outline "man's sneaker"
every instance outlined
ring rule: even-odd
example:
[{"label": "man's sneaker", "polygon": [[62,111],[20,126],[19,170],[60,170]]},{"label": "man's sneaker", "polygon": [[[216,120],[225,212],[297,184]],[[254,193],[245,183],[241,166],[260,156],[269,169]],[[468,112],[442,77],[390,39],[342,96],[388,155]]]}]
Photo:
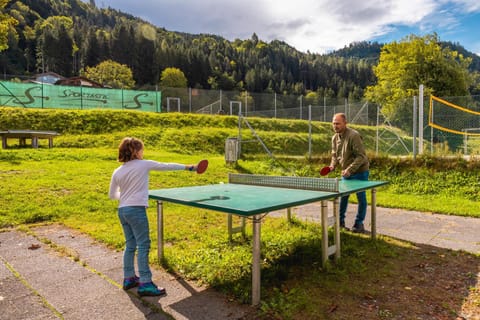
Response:
[{"label": "man's sneaker", "polygon": [[134,277],[126,278],[123,281],[123,290],[128,290],[135,287],[139,285],[139,277],[135,276]]},{"label": "man's sneaker", "polygon": [[340,221],[340,229],[346,230],[349,231],[350,229],[345,226],[345,222],[344,221]]},{"label": "man's sneaker", "polygon": [[353,226],[352,231],[355,233],[364,233],[365,231],[364,225],[363,223],[357,224],[357,223]]},{"label": "man's sneaker", "polygon": [[158,288],[153,282],[149,282],[147,283],[140,283],[138,290],[138,294],[141,296],[160,296],[166,294],[166,290],[163,288]]}]

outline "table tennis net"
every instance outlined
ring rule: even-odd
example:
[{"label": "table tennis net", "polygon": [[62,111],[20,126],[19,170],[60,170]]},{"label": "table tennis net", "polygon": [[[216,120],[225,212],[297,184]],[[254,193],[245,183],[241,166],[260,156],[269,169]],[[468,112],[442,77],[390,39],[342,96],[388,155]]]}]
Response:
[{"label": "table tennis net", "polygon": [[339,192],[339,182],[338,178],[324,178],[304,177],[282,176],[250,175],[252,174],[235,174],[229,173],[229,183],[236,184],[240,184],[286,188],[318,191]]}]

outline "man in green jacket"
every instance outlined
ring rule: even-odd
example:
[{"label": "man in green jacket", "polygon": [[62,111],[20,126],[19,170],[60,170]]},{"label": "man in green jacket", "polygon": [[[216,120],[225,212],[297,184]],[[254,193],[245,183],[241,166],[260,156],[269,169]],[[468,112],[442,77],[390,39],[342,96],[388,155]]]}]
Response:
[{"label": "man in green jacket", "polygon": [[[347,127],[347,121],[344,113],[336,113],[333,118],[332,123],[335,133],[332,139],[332,156],[329,170],[333,171],[338,164],[341,169],[342,179],[349,179],[368,180],[369,172],[369,161],[365,151],[361,135],[355,130]],[[363,191],[356,194],[358,201],[358,209],[354,225],[352,229],[353,232],[362,233],[365,231],[363,223],[366,215],[367,204],[366,193],[367,192]],[[349,196],[341,197],[340,206],[340,227],[345,229],[345,218]]]}]

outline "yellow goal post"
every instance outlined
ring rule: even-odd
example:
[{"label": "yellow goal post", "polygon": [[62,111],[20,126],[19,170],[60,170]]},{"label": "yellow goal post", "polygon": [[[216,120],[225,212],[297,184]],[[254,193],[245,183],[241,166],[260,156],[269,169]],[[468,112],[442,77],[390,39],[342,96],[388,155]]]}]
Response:
[{"label": "yellow goal post", "polygon": [[473,104],[469,108],[463,107],[435,96],[431,95],[430,98],[430,103],[428,121],[428,125],[436,129],[447,132],[467,136],[480,136],[480,110],[479,106],[473,101],[464,100],[464,103],[469,103]]}]

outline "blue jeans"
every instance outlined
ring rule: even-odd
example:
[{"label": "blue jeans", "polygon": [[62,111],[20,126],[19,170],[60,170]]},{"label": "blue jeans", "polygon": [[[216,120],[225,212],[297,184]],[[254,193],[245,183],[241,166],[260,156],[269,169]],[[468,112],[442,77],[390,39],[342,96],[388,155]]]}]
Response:
[{"label": "blue jeans", "polygon": [[141,206],[131,206],[129,207],[122,207],[118,209],[118,214],[123,230],[126,241],[126,246],[123,257],[123,265],[124,277],[127,278],[135,276],[134,258],[136,250],[138,249],[137,256],[138,271],[141,283],[150,282],[152,281],[152,274],[149,265],[149,254],[150,248],[149,225],[146,213],[146,208]]},{"label": "blue jeans", "polygon": [[[367,192],[363,191],[356,194],[358,202],[358,206],[357,213],[355,221],[355,225],[362,224],[364,220],[366,215],[367,205],[366,193]],[[341,197],[339,210],[340,212],[340,222],[344,222],[347,208],[348,204],[349,196]],[[368,180],[369,172],[368,170],[363,172],[354,174],[349,177],[342,177],[343,180],[348,180],[352,179],[361,180]]]}]

